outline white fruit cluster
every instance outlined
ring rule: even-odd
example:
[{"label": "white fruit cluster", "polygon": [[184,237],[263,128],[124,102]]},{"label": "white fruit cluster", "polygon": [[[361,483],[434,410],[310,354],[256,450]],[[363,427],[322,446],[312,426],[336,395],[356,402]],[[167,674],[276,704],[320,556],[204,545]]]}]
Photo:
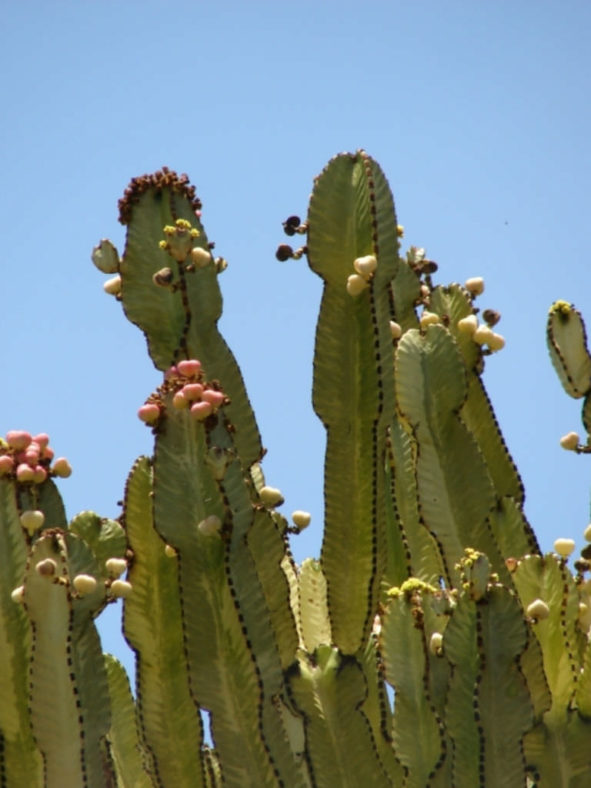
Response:
[{"label": "white fruit cluster", "polygon": [[477,317],[474,313],[468,316],[459,320],[457,326],[459,331],[468,335],[480,346],[487,345],[490,351],[494,352],[502,349],[505,345],[505,340],[503,336],[493,331],[490,326],[485,324],[479,325]]}]

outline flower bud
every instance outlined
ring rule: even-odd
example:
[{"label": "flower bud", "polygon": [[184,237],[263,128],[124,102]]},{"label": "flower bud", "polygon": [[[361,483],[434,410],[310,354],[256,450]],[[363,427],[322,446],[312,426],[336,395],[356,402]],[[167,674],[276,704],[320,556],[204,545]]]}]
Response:
[{"label": "flower bud", "polygon": [[363,277],[358,274],[353,274],[348,277],[346,287],[347,291],[351,296],[356,297],[364,290],[368,287],[368,283]]},{"label": "flower bud", "polygon": [[42,527],[45,521],[45,516],[43,512],[39,510],[27,510],[22,512],[19,519],[23,528],[32,536],[38,529]]},{"label": "flower bud", "polygon": [[110,591],[113,597],[119,598],[123,598],[128,597],[132,590],[132,585],[128,581],[117,579],[112,582],[110,587]]},{"label": "flower bud", "polygon": [[586,541],[591,542],[591,522],[586,528],[584,532],[584,537]]},{"label": "flower bud", "polygon": [[568,450],[576,450],[579,444],[580,440],[579,435],[575,432],[569,432],[560,439],[560,444],[563,449]]},{"label": "flower bud", "polygon": [[82,595],[88,594],[94,592],[97,586],[97,579],[91,575],[85,574],[79,574],[74,577],[72,582],[74,587],[79,594]]},{"label": "flower bud", "polygon": [[268,486],[263,486],[259,491],[260,498],[263,504],[268,507],[272,507],[281,505],[285,501],[279,489]]},{"label": "flower bud", "polygon": [[108,573],[113,577],[118,577],[126,571],[127,567],[127,562],[124,558],[113,557],[106,560],[105,567]]},{"label": "flower bud", "polygon": [[166,544],[164,550],[165,555],[170,558],[173,558],[177,556],[177,552],[174,547],[168,544]]},{"label": "flower bud", "polygon": [[484,282],[483,278],[479,277],[474,277],[466,280],[465,287],[472,296],[476,296],[481,294],[484,290]]},{"label": "flower bud", "polygon": [[529,604],[526,610],[526,615],[535,621],[542,620],[548,618],[550,611],[548,605],[542,600],[538,598]]},{"label": "flower bud", "polygon": [[575,541],[571,539],[560,538],[555,540],[554,545],[554,551],[563,558],[567,558],[571,555],[575,548]]}]

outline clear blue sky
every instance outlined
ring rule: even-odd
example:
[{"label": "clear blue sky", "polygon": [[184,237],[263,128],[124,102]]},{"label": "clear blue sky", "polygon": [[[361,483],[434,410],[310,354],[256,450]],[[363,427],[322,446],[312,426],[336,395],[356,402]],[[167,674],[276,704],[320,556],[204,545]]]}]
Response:
[{"label": "clear blue sky", "polygon": [[[487,364],[485,380],[508,444],[526,483],[526,511],[546,550],[558,535],[578,539],[589,519],[589,459],[560,450],[558,437],[571,430],[582,431],[579,403],[566,398],[550,366],[544,336],[547,308],[556,297],[573,301],[591,319],[588,229],[591,121],[589,112],[591,4],[584,2],[505,1],[311,2],[32,2],[3,3],[0,48],[2,188],[0,194],[3,299],[0,322],[3,337],[0,433],[15,428],[49,432],[56,451],[69,457],[75,474],[60,484],[70,516],[85,508],[114,517],[128,470],[138,454],[151,452],[150,435],[134,414],[159,379],[147,357],[142,335],[124,319],[117,302],[102,293],[103,276],[90,264],[90,249],[104,236],[122,247],[123,231],[117,220],[117,202],[130,178],[166,165],[189,174],[204,203],[203,219],[210,237],[231,265],[221,278],[226,308],[221,326],[240,363],[269,453],[264,463],[268,482],[284,490],[287,510],[310,509],[314,523],[293,545],[297,560],[320,551],[324,435],[310,405],[312,349],[321,286],[304,261],[279,264],[274,258],[283,219],[292,212],[304,215],[313,178],[335,152],[363,147],[380,162],[391,182],[407,244],[423,245],[440,266],[438,281],[445,283],[481,274],[487,288],[481,304],[500,310],[507,347]],[[105,648],[119,652],[116,614],[103,627]]]}]

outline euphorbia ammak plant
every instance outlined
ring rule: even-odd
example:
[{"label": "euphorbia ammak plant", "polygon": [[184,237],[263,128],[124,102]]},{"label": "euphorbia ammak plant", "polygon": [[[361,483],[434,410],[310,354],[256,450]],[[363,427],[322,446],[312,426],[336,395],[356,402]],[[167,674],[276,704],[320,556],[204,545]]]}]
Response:
[{"label": "euphorbia ammak plant", "polygon": [[[238,366],[217,328],[222,303],[217,278],[226,263],[213,255],[200,219],[200,204],[187,180],[166,169],[132,181],[118,207],[128,235],[122,255],[105,239],[92,252],[96,267],[113,277],[104,285],[146,337],[151,359],[163,381],[138,410],[154,435],[154,453],[138,458],[127,479],[121,515],[113,521],[86,510],[68,523],[54,479],[71,471],[65,458],[54,459],[47,437],[11,429],[0,446],[0,783],[11,788],[105,786],[295,786],[578,787],[591,786],[591,678],[589,548],[568,568],[573,542],[557,539],[554,553],[543,555],[522,510],[523,488],[481,380],[484,361],[505,343],[495,330],[498,314],[477,309],[482,279],[444,286],[434,282],[436,267],[419,248],[400,254],[400,232],[388,183],[377,163],[363,152],[334,157],[315,181],[306,221],[290,216],[283,228],[302,243],[278,248],[279,259],[305,256],[324,286],[316,336],[313,405],[327,432],[324,530],[321,557],[294,564],[288,537],[307,525],[308,513],[281,514],[282,493],[264,482],[260,435]],[[549,313],[547,342],[566,392],[584,399],[583,424],[591,430],[591,362],[580,315],[571,305],[556,301]],[[137,659],[135,693],[118,661],[102,652],[94,620],[108,603],[123,596],[123,632]],[[573,432],[562,439],[565,448],[588,451]],[[210,717],[211,735],[204,735],[203,711]]]}]

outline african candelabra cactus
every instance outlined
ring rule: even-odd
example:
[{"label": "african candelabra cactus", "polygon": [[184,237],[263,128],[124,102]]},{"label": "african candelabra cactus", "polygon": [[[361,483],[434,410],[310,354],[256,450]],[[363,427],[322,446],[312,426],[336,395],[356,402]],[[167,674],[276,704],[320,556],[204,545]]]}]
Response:
[{"label": "african candelabra cactus", "polygon": [[[226,261],[214,257],[201,223],[200,204],[186,178],[167,170],[133,180],[119,205],[128,240],[121,258],[111,242],[101,241],[92,254],[98,269],[113,276],[104,287],[120,301],[128,318],[144,332],[152,360],[164,378],[137,413],[154,433],[154,454],[137,460],[128,477],[121,514],[115,521],[84,511],[68,524],[54,479],[71,471],[65,458],[54,460],[47,436],[10,431],[0,446],[0,783],[7,786],[296,786],[489,786],[588,786],[591,782],[591,678],[589,550],[568,568],[574,541],[556,540],[555,552],[543,556],[522,511],[523,489],[481,381],[484,360],[503,346],[495,311],[476,308],[482,279],[444,286],[433,283],[436,265],[418,248],[399,254],[400,236],[390,189],[379,166],[363,152],[335,157],[316,180],[305,223],[292,216],[284,224],[287,235],[302,237],[302,247],[279,246],[278,259],[305,256],[324,287],[316,338],[313,404],[327,431],[324,532],[321,557],[294,565],[288,538],[309,523],[306,512],[295,512],[290,523],[280,514],[281,493],[264,482],[260,436],[238,366],[217,328],[222,306],[217,277]],[[579,313],[563,301],[550,308],[548,336],[552,358],[568,394],[585,398],[583,422],[591,430],[591,362]],[[108,603],[123,596],[123,632],[137,659],[135,694],[119,662],[102,652],[94,621]],[[561,440],[565,447],[584,453],[589,448],[573,432]],[[202,711],[210,713],[211,735],[204,735]]]}]

